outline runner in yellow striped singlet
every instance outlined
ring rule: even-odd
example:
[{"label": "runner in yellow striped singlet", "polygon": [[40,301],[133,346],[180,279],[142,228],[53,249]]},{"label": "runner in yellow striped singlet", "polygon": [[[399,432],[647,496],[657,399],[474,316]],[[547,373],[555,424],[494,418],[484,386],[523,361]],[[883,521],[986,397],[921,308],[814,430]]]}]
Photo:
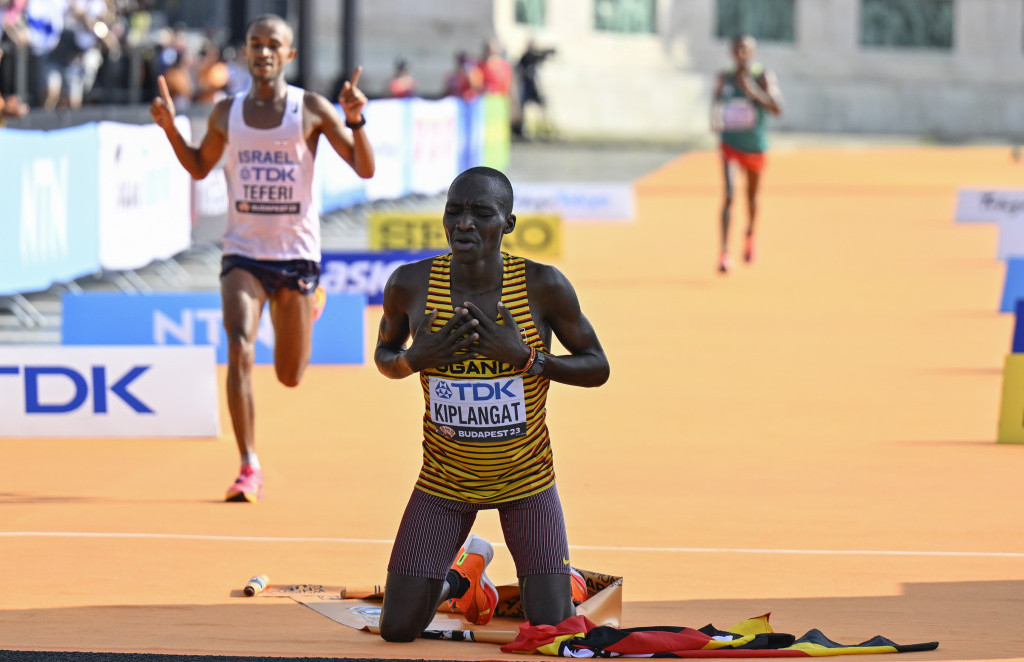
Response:
[{"label": "runner in yellow striped singlet", "polygon": [[[450,186],[442,221],[451,253],[398,267],[386,284],[375,361],[382,374],[395,380],[419,373],[425,399],[422,468],[398,531],[390,559],[379,631],[389,641],[411,641],[425,629],[443,600],[454,601],[469,621],[480,624],[489,620],[497,596],[483,569],[491,558],[490,545],[473,535],[467,538],[479,509],[496,509],[518,574],[524,611],[530,623],[555,625],[574,614],[570,585],[571,568],[564,519],[557,493],[545,411],[549,381],[592,388],[608,381],[609,364],[591,323],[583,314],[574,287],[557,268],[501,252],[502,237],[515,229],[512,186],[502,172],[479,166],[459,174]],[[550,354],[553,334],[568,354]]]}]

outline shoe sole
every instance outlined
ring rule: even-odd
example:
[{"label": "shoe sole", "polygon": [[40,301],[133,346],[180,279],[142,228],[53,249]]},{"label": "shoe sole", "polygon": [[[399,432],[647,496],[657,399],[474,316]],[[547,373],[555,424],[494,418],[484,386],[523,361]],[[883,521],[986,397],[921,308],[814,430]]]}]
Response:
[{"label": "shoe sole", "polygon": [[262,486],[256,494],[239,491],[238,492],[230,491],[227,494],[225,498],[225,502],[242,502],[257,503],[262,497],[263,491]]},{"label": "shoe sole", "polygon": [[[481,573],[480,581],[482,585],[492,590],[497,597],[497,591],[496,587],[486,574],[486,567],[493,559],[494,552],[493,547],[488,541],[472,533],[464,544],[463,549],[465,554],[475,554],[484,557],[484,567]],[[476,621],[470,621],[478,625],[483,625],[489,622],[493,616],[493,612],[496,607],[496,602],[494,607],[491,607],[490,612],[483,618],[478,617]]]}]

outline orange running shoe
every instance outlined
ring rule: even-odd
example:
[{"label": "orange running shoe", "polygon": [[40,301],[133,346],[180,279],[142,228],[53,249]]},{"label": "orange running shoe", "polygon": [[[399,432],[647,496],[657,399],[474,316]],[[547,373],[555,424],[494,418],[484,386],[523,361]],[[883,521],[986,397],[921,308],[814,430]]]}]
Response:
[{"label": "orange running shoe", "polygon": [[320,318],[326,305],[326,291],[322,285],[318,285],[313,295],[314,299],[313,308],[313,320],[315,321]]},{"label": "orange running shoe", "polygon": [[227,491],[225,501],[232,502],[250,502],[255,503],[262,497],[263,489],[263,479],[261,471],[248,465],[244,465],[239,475]]},{"label": "orange running shoe", "polygon": [[588,591],[585,579],[575,568],[570,568],[571,590],[572,600],[574,604],[579,604],[587,600],[588,596]]},{"label": "orange running shoe", "polygon": [[472,533],[467,539],[451,567],[464,581],[458,582],[463,586],[469,585],[460,596],[448,599],[448,605],[454,611],[460,611],[469,622],[480,625],[488,623],[493,616],[498,600],[497,590],[484,571],[493,558],[493,547],[489,542]]}]

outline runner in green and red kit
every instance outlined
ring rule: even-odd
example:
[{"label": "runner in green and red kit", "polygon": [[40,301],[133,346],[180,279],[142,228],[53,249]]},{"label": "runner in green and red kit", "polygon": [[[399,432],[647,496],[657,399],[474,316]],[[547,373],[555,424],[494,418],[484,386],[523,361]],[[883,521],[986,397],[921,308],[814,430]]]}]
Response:
[{"label": "runner in green and red kit", "polygon": [[742,168],[746,174],[748,218],[744,249],[744,262],[752,262],[755,255],[755,226],[757,214],[757,197],[768,145],[766,123],[768,113],[778,115],[782,112],[781,95],[774,74],[753,60],[756,48],[755,38],[742,33],[732,40],[733,67],[718,74],[712,100],[712,129],[721,136],[721,148],[725,188],[721,219],[721,250],[718,268],[721,273],[729,272],[731,265],[728,245],[736,167]]}]

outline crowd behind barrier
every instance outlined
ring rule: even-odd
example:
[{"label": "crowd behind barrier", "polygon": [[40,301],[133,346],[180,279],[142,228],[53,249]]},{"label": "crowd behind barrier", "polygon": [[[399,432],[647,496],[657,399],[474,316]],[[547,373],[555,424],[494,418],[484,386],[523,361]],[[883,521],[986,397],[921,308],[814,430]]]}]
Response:
[{"label": "crowd behind barrier", "polygon": [[[221,172],[194,184],[178,164],[159,127],[99,122],[53,131],[4,129],[0,138],[0,297],[35,292],[102,271],[132,270],[172,257],[191,248],[193,227],[201,221],[225,216],[228,202]],[[317,185],[322,213],[370,201],[395,199],[408,195],[441,193],[460,170],[479,164],[507,170],[510,146],[508,98],[499,95],[487,95],[472,101],[450,98],[427,100],[418,98],[373,100],[366,106],[367,130],[375,148],[377,168],[374,178],[362,181],[329,149],[318,149]],[[188,119],[179,118],[184,135],[189,136]]]}]

